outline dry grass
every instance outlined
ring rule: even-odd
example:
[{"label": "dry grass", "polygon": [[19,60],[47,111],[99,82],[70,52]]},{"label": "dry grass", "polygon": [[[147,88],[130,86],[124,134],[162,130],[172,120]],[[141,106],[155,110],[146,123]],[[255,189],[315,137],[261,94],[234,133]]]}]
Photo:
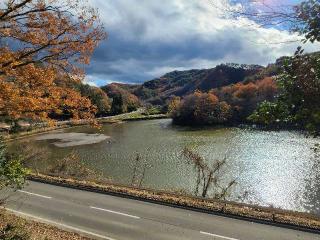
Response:
[{"label": "dry grass", "polygon": [[[26,219],[19,217],[8,212],[3,209],[0,209],[0,232],[8,226],[8,225],[13,226],[15,233],[16,234],[24,236],[24,238],[20,239],[40,240],[90,240],[90,238],[84,237],[76,233],[68,232],[60,229],[56,227]],[[21,238],[12,238],[15,239],[19,239]],[[1,238],[1,232],[0,234],[0,240]]]}]

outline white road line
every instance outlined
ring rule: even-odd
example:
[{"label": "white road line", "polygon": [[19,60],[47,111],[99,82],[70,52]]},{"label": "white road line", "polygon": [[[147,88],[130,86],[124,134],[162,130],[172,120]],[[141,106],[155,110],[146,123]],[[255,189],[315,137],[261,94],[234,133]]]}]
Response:
[{"label": "white road line", "polygon": [[240,239],[231,238],[219,235],[214,234],[201,231],[200,232],[200,233],[208,236],[216,237],[228,240],[238,240]]},{"label": "white road line", "polygon": [[26,194],[35,196],[44,198],[48,199],[52,199],[52,197],[42,195],[29,192],[21,190],[17,190],[18,192],[25,193]]},{"label": "white road line", "polygon": [[111,213],[120,215],[130,217],[136,219],[140,219],[140,217],[136,216],[123,213],[110,210],[100,208],[92,206],[89,207],[92,209],[93,209],[102,211]]},{"label": "white road line", "polygon": [[105,236],[88,231],[84,230],[71,226],[53,221],[49,220],[43,218],[28,214],[22,212],[7,208],[5,208],[6,210],[15,214],[23,216],[37,220],[41,222],[57,226],[77,232],[81,233],[102,239],[111,240],[116,240],[116,239]]}]

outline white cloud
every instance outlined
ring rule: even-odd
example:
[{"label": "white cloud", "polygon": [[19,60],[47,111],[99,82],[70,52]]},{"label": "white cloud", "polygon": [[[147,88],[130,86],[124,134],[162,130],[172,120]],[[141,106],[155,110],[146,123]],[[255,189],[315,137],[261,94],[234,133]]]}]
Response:
[{"label": "white cloud", "polygon": [[[127,0],[88,0],[99,10],[106,28],[110,35],[110,39],[99,50],[94,59],[94,65],[89,68],[90,74],[106,80],[111,79],[115,81],[134,82],[147,80],[154,77],[158,77],[170,70],[177,69],[200,68],[208,68],[224,62],[251,63],[265,65],[284,55],[292,55],[300,42],[287,43],[300,37],[287,31],[273,28],[262,28],[249,19],[241,18],[236,21],[224,18],[221,11],[218,7],[224,5],[227,0]],[[308,52],[319,50],[320,44],[309,45],[304,46]],[[238,4],[238,8],[242,6]]]},{"label": "white cloud", "polygon": [[82,82],[85,84],[87,84],[91,86],[97,87],[97,83],[95,82],[96,78],[94,76],[90,75],[86,75]]}]

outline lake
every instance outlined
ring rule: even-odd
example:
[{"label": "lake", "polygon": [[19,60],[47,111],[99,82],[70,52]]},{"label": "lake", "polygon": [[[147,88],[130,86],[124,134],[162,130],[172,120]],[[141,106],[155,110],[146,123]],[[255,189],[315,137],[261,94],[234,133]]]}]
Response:
[{"label": "lake", "polygon": [[[170,119],[138,121],[104,125],[100,130],[85,126],[76,127],[55,132],[56,136],[44,134],[11,143],[11,149],[25,141],[38,148],[46,148],[49,153],[49,160],[62,158],[74,150],[87,165],[119,184],[131,184],[135,167],[140,175],[144,175],[142,182],[142,187],[147,188],[185,192],[189,194],[193,194],[196,183],[196,172],[192,165],[188,164],[181,151],[186,147],[195,150],[210,163],[220,159],[227,158],[227,165],[223,174],[223,181],[226,183],[235,178],[238,184],[232,189],[232,193],[229,199],[239,201],[239,197],[246,195],[245,202],[294,210],[314,213],[320,215],[320,159],[315,157],[315,153],[312,149],[319,139],[313,138],[308,138],[301,133],[293,131],[262,131],[237,128],[193,128],[173,126]],[[95,139],[86,143],[83,139],[90,138],[91,134],[97,134]],[[81,137],[76,143],[67,141],[73,141],[77,136]],[[137,153],[140,157],[140,161],[136,164]],[[63,140],[67,133],[69,140]],[[54,138],[62,138],[60,142]]]}]

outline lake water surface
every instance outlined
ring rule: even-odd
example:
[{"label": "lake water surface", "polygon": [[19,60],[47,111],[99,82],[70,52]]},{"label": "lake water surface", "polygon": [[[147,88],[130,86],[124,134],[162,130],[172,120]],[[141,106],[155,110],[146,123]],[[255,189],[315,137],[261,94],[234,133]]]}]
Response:
[{"label": "lake water surface", "polygon": [[[247,192],[246,202],[300,211],[310,212],[320,215],[320,160],[316,158],[312,149],[319,139],[307,138],[302,133],[291,131],[261,131],[236,128],[218,128],[194,129],[172,126],[169,119],[148,121],[128,122],[119,124],[105,125],[99,130],[84,126],[63,130],[63,133],[81,133],[82,139],[87,134],[104,134],[98,135],[101,141],[94,141],[87,145],[69,144],[62,144],[43,135],[35,136],[25,140],[37,147],[46,147],[50,153],[49,161],[53,159],[60,159],[72,151],[76,151],[84,162],[91,167],[111,178],[113,182],[124,184],[130,184],[132,180],[136,155],[140,154],[141,160],[138,165],[138,173],[146,166],[145,176],[142,182],[142,187],[186,192],[192,194],[195,188],[196,180],[196,172],[182,155],[183,148],[188,147],[198,152],[209,162],[227,157],[227,165],[224,176],[226,184],[230,179],[236,179],[237,183],[229,200],[236,200]],[[13,143],[11,147],[21,144],[21,141]]]}]

